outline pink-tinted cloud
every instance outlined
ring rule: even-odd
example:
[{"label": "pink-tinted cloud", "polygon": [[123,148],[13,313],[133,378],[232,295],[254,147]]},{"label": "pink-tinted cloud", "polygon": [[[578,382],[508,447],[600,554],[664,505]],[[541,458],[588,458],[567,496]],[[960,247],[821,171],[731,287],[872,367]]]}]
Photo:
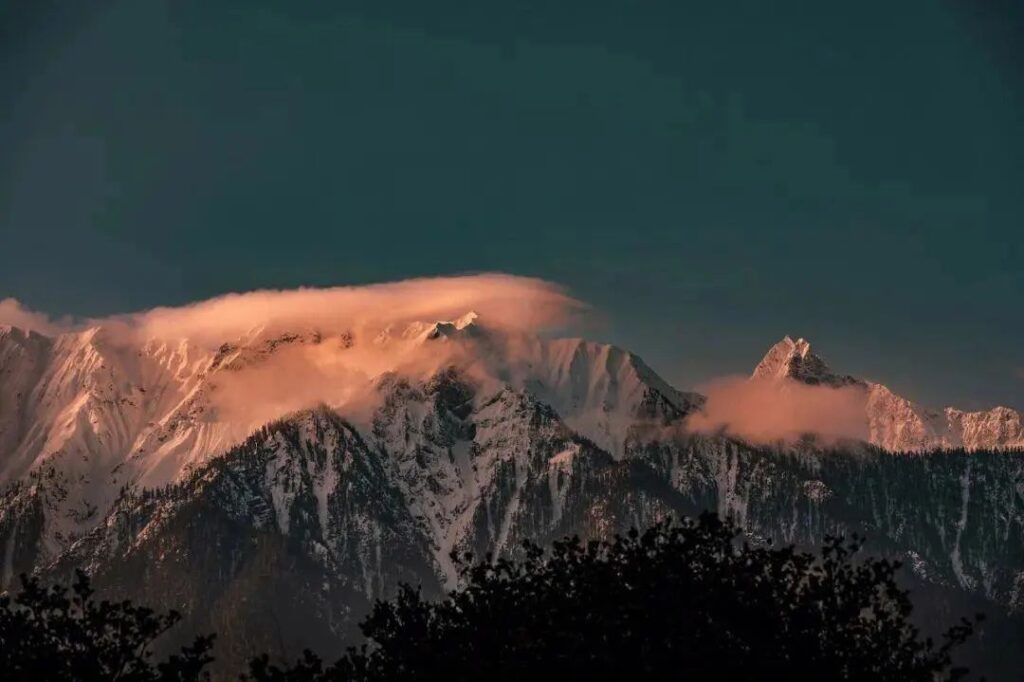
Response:
[{"label": "pink-tinted cloud", "polygon": [[702,412],[693,416],[688,422],[689,429],[700,431],[715,431],[724,430],[747,440],[764,443],[792,439],[808,433],[814,433],[829,438],[847,438],[866,439],[869,435],[865,410],[867,395],[863,389],[855,386],[840,388],[807,385],[791,380],[751,380],[739,377],[727,377],[712,382],[701,388],[708,400]]},{"label": "pink-tinted cloud", "polygon": [[0,325],[10,325],[26,331],[32,331],[49,335],[58,333],[63,329],[64,325],[53,320],[45,314],[33,311],[26,308],[17,300],[13,298],[0,299]]},{"label": "pink-tinted cloud", "polygon": [[463,276],[416,279],[375,285],[316,289],[268,290],[231,294],[180,307],[156,309],[97,322],[109,324],[116,323],[146,338],[186,338],[194,343],[216,345],[247,334],[255,329],[286,330],[314,329],[326,333],[379,331],[389,325],[420,321],[454,319],[470,311],[478,312],[490,324],[525,329],[536,329],[558,325],[583,306],[557,286],[542,280],[498,274],[480,274]]}]

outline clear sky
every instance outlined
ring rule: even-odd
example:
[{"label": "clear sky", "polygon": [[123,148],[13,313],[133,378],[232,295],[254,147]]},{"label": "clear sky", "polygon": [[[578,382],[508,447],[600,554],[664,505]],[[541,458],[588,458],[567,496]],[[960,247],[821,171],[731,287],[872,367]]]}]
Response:
[{"label": "clear sky", "polygon": [[54,314],[102,315],[256,288],[363,283],[417,276],[495,270],[558,281],[602,313],[590,335],[635,349],[668,379],[686,388],[723,373],[748,371],[768,346],[786,333],[806,336],[840,369],[884,381],[911,397],[932,403],[1024,405],[1024,11],[1014,0],[863,0],[859,2],[505,1],[321,2],[64,2],[39,0],[0,7],[0,294]]}]

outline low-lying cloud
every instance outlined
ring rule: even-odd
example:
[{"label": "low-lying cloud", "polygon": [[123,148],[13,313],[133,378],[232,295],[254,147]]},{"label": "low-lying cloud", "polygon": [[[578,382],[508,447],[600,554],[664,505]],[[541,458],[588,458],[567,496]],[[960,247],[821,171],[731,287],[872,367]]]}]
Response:
[{"label": "low-lying cloud", "polygon": [[752,442],[767,443],[794,439],[811,432],[829,439],[853,438],[866,440],[869,435],[865,409],[867,396],[864,390],[855,386],[836,388],[825,386],[812,386],[789,380],[751,380],[741,377],[727,377],[713,381],[701,389],[708,399],[703,410],[688,419],[688,429],[701,432],[726,431]]}]

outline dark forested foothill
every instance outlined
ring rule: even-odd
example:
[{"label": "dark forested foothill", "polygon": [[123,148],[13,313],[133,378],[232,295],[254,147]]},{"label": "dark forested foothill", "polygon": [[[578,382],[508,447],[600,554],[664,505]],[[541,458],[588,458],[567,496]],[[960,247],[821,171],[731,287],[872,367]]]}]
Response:
[{"label": "dark forested foothill", "polygon": [[[274,662],[265,654],[254,659],[242,678],[251,681],[376,681],[586,679],[862,680],[904,682],[964,679],[968,671],[954,665],[955,650],[973,633],[974,623],[964,620],[950,628],[940,643],[924,638],[910,622],[911,600],[895,581],[897,562],[859,557],[859,543],[832,538],[815,554],[743,542],[735,527],[707,513],[695,521],[667,522],[605,542],[559,541],[549,551],[527,542],[518,560],[461,558],[463,586],[440,601],[425,599],[417,589],[404,585],[392,601],[378,601],[361,626],[366,641],[328,664],[309,651],[293,663]],[[214,653],[212,636],[203,636],[157,663],[152,659],[153,644],[179,620],[176,613],[159,614],[127,602],[96,601],[86,576],[80,573],[72,588],[44,587],[25,577],[20,594],[0,598],[0,663],[6,680],[208,680]]]}]

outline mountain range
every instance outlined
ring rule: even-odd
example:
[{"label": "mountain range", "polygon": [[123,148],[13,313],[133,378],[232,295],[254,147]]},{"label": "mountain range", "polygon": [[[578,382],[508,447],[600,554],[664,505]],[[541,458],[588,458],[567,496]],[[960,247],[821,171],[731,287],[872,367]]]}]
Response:
[{"label": "mountain range", "polygon": [[633,353],[583,339],[551,339],[502,328],[469,314],[454,320],[403,322],[372,333],[260,328],[213,346],[184,339],[133,339],[103,326],[50,336],[0,327],[0,580],[6,589],[22,571],[58,579],[81,567],[106,591],[186,613],[189,629],[217,631],[222,660],[239,662],[257,650],[295,657],[305,645],[326,650],[354,637],[356,623],[372,603],[407,581],[434,595],[459,584],[458,555],[515,555],[524,539],[544,543],[570,534],[596,540],[673,515],[694,515],[708,508],[735,519],[751,541],[818,545],[827,535],[856,532],[867,536],[871,550],[906,561],[916,582],[1012,613],[1024,609],[1024,461],[1022,415],[1005,407],[979,412],[923,408],[879,384],[833,372],[807,341],[786,338],[770,349],[747,382],[781,392],[809,389],[848,394],[863,420],[863,439],[827,438],[812,433],[757,443],[707,419],[713,400],[672,387]]}]

